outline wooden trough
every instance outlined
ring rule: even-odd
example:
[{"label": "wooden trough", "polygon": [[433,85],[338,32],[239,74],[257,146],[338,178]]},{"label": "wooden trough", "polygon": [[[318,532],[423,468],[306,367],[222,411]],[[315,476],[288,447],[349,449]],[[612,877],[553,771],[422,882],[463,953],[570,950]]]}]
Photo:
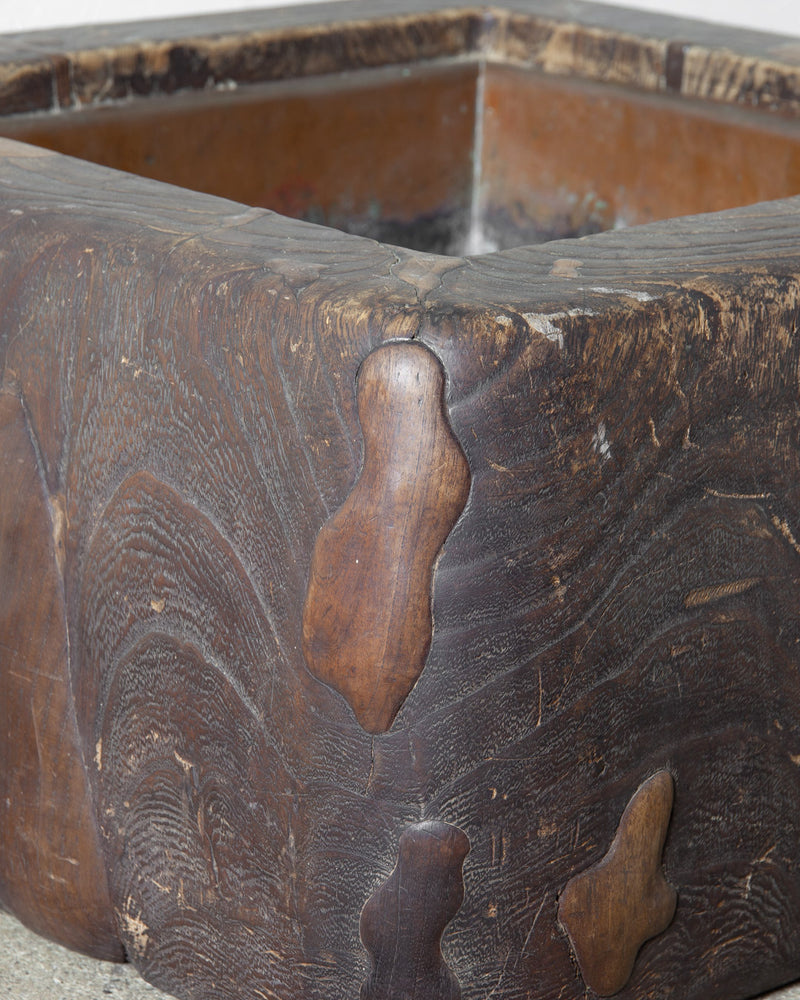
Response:
[{"label": "wooden trough", "polygon": [[42,934],[99,958],[132,961],[149,981],[185,1000],[548,1000],[617,995],[626,1000],[736,1000],[800,978],[800,197],[800,42],[574,2],[511,0],[497,7],[352,3],[0,38],[0,853],[0,905]]}]

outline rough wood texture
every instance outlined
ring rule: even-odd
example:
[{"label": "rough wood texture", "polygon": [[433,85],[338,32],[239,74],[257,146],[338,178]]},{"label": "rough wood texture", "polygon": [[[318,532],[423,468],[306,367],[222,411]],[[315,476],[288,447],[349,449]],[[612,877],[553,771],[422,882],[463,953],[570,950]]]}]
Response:
[{"label": "rough wood texture", "polygon": [[474,55],[505,63],[522,63],[547,73],[615,83],[647,90],[798,113],[800,105],[800,40],[575,0],[504,0],[503,4],[455,6],[447,0],[405,0],[399,10],[397,0],[312,4],[276,10],[232,12],[218,15],[0,36],[0,106],[5,114],[69,108],[186,89],[202,89],[340,72],[371,67]]},{"label": "rough wood texture", "polygon": [[[3,827],[2,904],[63,942],[106,956],[123,951],[151,981],[185,1000],[351,1000],[357,990],[454,993],[468,1000],[583,1000],[586,989],[558,920],[558,902],[571,880],[603,857],[634,789],[660,768],[673,774],[678,792],[663,855],[664,876],[681,898],[672,924],[641,948],[622,1000],[739,1000],[799,977],[800,831],[796,816],[800,743],[800,199],[464,259],[405,251],[0,141],[0,365],[8,441],[3,451],[2,684],[21,713],[0,732],[3,753],[19,754],[0,781],[29,780],[20,817]],[[316,544],[348,503],[364,466],[364,437],[376,417],[359,415],[358,370],[406,342],[401,354],[437,359],[447,377],[437,402],[470,468],[469,498],[417,593],[431,602],[430,650],[387,732],[366,732],[342,696],[307,668],[302,626]],[[384,54],[424,53],[525,52],[530,67],[590,75],[679,93],[689,61],[675,39],[704,40],[630,14],[631,36],[620,38],[618,14],[591,8],[582,27],[568,28],[561,3],[505,8],[383,21]],[[120,29],[130,48],[72,50],[37,79],[100,100],[103,88],[202,86],[236,56],[242,77],[363,64],[377,57],[366,21],[332,28],[324,45],[290,23],[273,50],[205,32],[194,49],[164,41],[155,72],[152,30]],[[793,113],[792,49],[780,58],[776,39],[750,39],[728,66],[754,52],[765,76],[726,75],[734,93]],[[72,892],[33,896],[19,886],[66,877],[58,857],[100,869],[79,915]],[[390,873],[404,832],[413,829],[410,871]],[[441,826],[454,833],[444,857],[421,849]],[[392,935],[404,956],[390,972],[386,956]],[[412,882],[421,902],[406,911],[402,887]],[[46,812],[64,791],[72,807],[57,814]],[[31,38],[7,43],[31,56]],[[46,660],[30,636],[47,636]]]},{"label": "rough wood texture", "polygon": [[462,864],[469,851],[469,840],[463,832],[448,824],[428,821],[410,826],[400,835],[397,865],[388,879],[366,903],[360,919],[361,939],[370,956],[371,964],[369,975],[361,990],[361,1000],[460,1000],[461,993],[457,979],[444,961],[440,945],[443,931],[458,911],[464,896]]},{"label": "rough wood texture", "polygon": [[443,411],[444,371],[434,355],[421,345],[396,343],[380,348],[366,358],[358,374],[358,413],[364,440],[364,460],[359,478],[344,504],[323,527],[315,543],[303,616],[303,649],[312,673],[344,694],[360,725],[369,733],[386,732],[421,673],[430,647],[432,631],[431,600],[434,561],[464,506],[469,489],[469,468]]},{"label": "rough wood texture", "polygon": [[626,808],[610,848],[598,863],[570,880],[559,899],[558,918],[568,934],[584,980],[590,989],[602,996],[610,996],[620,991],[629,980],[637,954],[643,943],[666,929],[674,917],[677,893],[664,879],[661,869],[661,859],[674,798],[673,780],[668,771],[659,771],[639,788]]},{"label": "rough wood texture", "polygon": [[[241,994],[349,998],[370,972],[358,934],[362,908],[386,877],[401,831],[421,819],[455,825],[469,837],[464,902],[444,933],[443,948],[464,997],[584,997],[555,910],[566,884],[610,845],[631,790],[666,762],[678,789],[663,865],[682,902],[670,927],[644,947],[621,997],[736,1000],[798,977],[794,932],[800,919],[800,847],[795,794],[800,753],[797,591],[800,525],[796,319],[800,302],[800,205],[796,200],[462,261],[400,251],[5,143],[2,147],[3,373],[25,405],[48,494],[66,497],[64,575],[74,707],[96,801],[111,897],[125,951],[150,980],[184,998],[238,999]],[[309,675],[303,657],[301,620],[314,544],[325,521],[344,504],[362,465],[356,390],[358,367],[381,342],[405,337],[431,347],[448,374],[446,410],[472,470],[470,498],[433,575],[433,639],[424,671],[385,735],[364,733],[341,696]]]},{"label": "rough wood texture", "polygon": [[21,401],[7,386],[11,373],[6,371],[6,387],[0,393],[0,452],[3,472],[0,478],[0,608],[2,668],[0,672],[0,904],[21,917],[32,929],[102,958],[122,959],[122,950],[113,921],[104,860],[100,850],[94,803],[87,779],[73,707],[62,575],[65,555],[66,515],[63,495],[48,496],[42,478],[36,450]]}]

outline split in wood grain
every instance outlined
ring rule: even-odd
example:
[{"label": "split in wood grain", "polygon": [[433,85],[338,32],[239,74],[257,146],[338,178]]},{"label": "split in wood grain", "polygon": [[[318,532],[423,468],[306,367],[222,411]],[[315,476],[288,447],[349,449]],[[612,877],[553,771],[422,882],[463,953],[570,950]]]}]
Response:
[{"label": "split in wood grain", "polygon": [[661,868],[661,856],[673,803],[673,778],[667,770],[661,770],[638,789],[626,808],[609,851],[599,863],[570,880],[559,900],[558,919],[566,930],[586,985],[601,996],[610,996],[623,988],[630,977],[636,957],[643,943],[665,930],[673,918],[677,901],[676,891],[665,881]]},{"label": "split in wood grain", "polygon": [[440,946],[442,934],[459,909],[464,897],[462,866],[470,847],[468,837],[458,828],[442,822],[428,821],[410,825],[400,837],[397,865],[387,880],[366,903],[361,915],[361,939],[371,958],[371,971],[361,990],[361,1000],[458,1000],[462,993],[457,979],[444,960]]},{"label": "split in wood grain", "polygon": [[358,378],[358,411],[364,438],[364,462],[360,477],[344,504],[321,529],[314,548],[303,618],[303,649],[311,672],[340,692],[351,706],[360,725],[370,733],[386,732],[422,671],[432,638],[431,590],[434,565],[438,553],[465,505],[471,479],[467,461],[449,426],[443,403],[444,370],[432,352],[416,343],[392,343],[374,350],[363,363]]}]

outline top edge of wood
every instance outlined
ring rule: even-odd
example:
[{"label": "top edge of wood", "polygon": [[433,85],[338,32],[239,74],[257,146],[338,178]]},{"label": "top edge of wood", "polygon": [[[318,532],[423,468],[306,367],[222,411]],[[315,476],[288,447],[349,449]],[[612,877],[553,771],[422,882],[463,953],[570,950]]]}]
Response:
[{"label": "top edge of wood", "polygon": [[[523,64],[548,73],[617,82],[642,89],[800,114],[800,39],[577,0],[508,0],[495,4],[459,4],[438,0],[335,0],[329,3],[103,25],[93,25],[0,35],[0,114],[65,110],[125,97],[339,72],[373,66],[455,58]],[[720,79],[733,80],[720,90]]]},{"label": "top edge of wood", "polygon": [[0,226],[9,238],[40,243],[44,226],[55,234],[114,241],[121,232],[161,248],[190,240],[195,247],[226,258],[234,267],[278,273],[287,286],[303,288],[322,280],[329,292],[357,280],[367,300],[392,308],[415,301],[422,312],[442,310],[448,313],[488,309],[504,315],[515,309],[531,324],[550,330],[553,308],[566,316],[571,309],[649,308],[656,300],[696,284],[720,287],[749,275],[755,280],[800,280],[800,196],[713,213],[679,217],[636,227],[463,258],[442,256],[397,247],[202,194],[31,147],[11,140],[0,139]]},{"label": "top edge of wood", "polygon": [[280,32],[389,21],[416,20],[421,17],[457,19],[475,17],[488,21],[509,16],[526,19],[548,19],[661,40],[675,39],[764,56],[778,53],[800,66],[800,34],[769,32],[584,0],[501,0],[495,3],[463,3],[434,0],[325,0],[321,2],[216,13],[59,27],[0,34],[0,57],[5,61],[17,51],[77,51],[85,48],[141,42],[173,41],[180,38],[238,35],[254,32]]}]

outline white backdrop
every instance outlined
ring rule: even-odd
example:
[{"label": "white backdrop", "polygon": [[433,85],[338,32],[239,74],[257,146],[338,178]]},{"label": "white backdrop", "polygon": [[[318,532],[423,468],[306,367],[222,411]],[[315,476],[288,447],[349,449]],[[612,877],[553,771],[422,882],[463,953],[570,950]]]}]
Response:
[{"label": "white backdrop", "polygon": [[[258,7],[284,6],[299,0],[0,0],[0,33],[48,27],[142,19]],[[800,0],[626,0],[618,5],[665,12],[781,33],[785,35],[800,36]]]}]

